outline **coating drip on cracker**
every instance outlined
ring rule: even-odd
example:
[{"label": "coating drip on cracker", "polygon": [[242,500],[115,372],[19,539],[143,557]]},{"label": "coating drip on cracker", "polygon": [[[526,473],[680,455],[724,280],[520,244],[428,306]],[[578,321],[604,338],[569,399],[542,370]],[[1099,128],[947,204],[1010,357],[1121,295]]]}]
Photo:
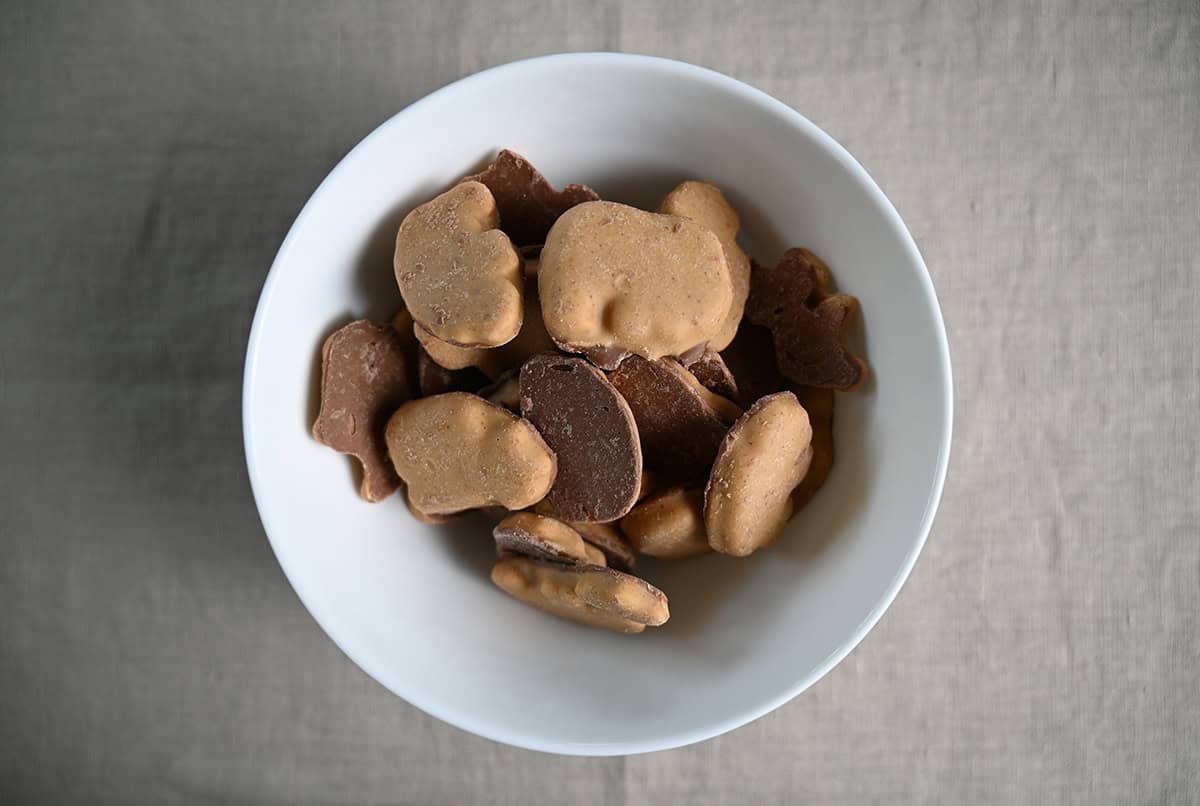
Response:
[{"label": "coating drip on cracker", "polygon": [[729,562],[771,546],[832,477],[835,394],[860,388],[868,370],[846,338],[859,301],[837,290],[830,267],[807,248],[791,248],[770,268],[753,262],[739,240],[741,216],[718,186],[694,179],[679,183],[653,212],[610,201],[580,183],[557,189],[523,156],[505,149],[489,166],[411,211],[399,226],[392,268],[405,305],[387,325],[356,321],[331,334],[321,347],[320,409],[312,428],[315,439],[358,460],[363,469],[360,496],[376,503],[400,489],[412,519],[432,527],[472,510],[492,520],[497,559],[490,575],[495,586],[522,603],[584,626],[635,634],[668,622],[667,594],[634,573],[639,553],[661,562]]}]

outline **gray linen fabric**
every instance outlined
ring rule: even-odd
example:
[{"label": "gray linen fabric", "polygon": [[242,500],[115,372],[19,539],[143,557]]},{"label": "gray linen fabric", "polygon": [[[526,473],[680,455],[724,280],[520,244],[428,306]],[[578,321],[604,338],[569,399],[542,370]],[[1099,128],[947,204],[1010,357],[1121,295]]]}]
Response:
[{"label": "gray linen fabric", "polygon": [[[1200,148],[1200,3],[786,2],[553,3],[481,2],[2,2],[0,9],[0,801],[7,803],[816,803],[1200,803]],[[805,695],[754,724],[699,746],[638,757],[594,760],[547,756],[496,745],[437,722],[389,694],[342,656],[306,613],[282,576],[256,518],[242,458],[239,409],[243,350],[259,288],[279,242],[308,195],[340,157],[381,120],[438,87],[481,68],[535,54],[585,48],[651,53],[701,63],[756,85],[805,113],[859,158],[897,205],[924,252],[944,306],[956,372],[956,442],[941,512],[915,573],[879,626],[844,663]]]}]

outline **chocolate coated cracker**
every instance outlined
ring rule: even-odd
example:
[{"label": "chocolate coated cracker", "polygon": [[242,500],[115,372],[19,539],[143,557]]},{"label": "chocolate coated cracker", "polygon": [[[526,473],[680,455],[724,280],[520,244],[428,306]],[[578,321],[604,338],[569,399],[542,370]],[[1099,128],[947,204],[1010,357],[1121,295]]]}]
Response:
[{"label": "chocolate coated cracker", "polygon": [[687,371],[674,359],[666,358],[652,361],[631,354],[608,377],[628,403],[636,421],[648,465],[677,480],[705,477],[729,426],[722,417],[684,376]]},{"label": "chocolate coated cracker", "polygon": [[735,401],[739,399],[737,381],[719,353],[710,350],[706,350],[692,362],[686,364],[686,368],[707,388],[714,393]]},{"label": "chocolate coated cracker", "polygon": [[709,544],[715,551],[736,556],[746,556],[778,539],[794,509],[792,493],[802,481],[812,460],[812,430],[807,413],[791,392],[780,392],[760,399],[735,423],[722,443],[705,489],[704,526]]},{"label": "chocolate coated cracker", "polygon": [[571,183],[558,192],[526,158],[505,148],[485,170],[466,179],[481,182],[489,188],[495,198],[500,217],[500,227],[518,247],[541,245],[554,222],[566,210],[582,202],[598,200],[600,196],[588,186]]},{"label": "chocolate coated cracker", "polygon": [[747,319],[772,331],[778,365],[781,373],[795,384],[848,391],[857,388],[866,377],[866,364],[848,350],[844,342],[847,325],[858,309],[857,298],[839,293],[825,295],[824,290],[831,282],[827,270],[806,250],[795,248],[787,251],[775,268],[757,266],[752,272],[751,292],[744,312]]},{"label": "chocolate coated cracker", "polygon": [[323,346],[320,410],[311,430],[315,439],[337,451],[357,457],[364,471],[360,494],[366,501],[377,502],[392,494],[401,484],[388,456],[383,431],[390,415],[411,397],[404,346],[398,334],[388,325],[376,325],[364,319],[346,325],[328,337]]},{"label": "chocolate coated cracker", "polygon": [[536,427],[558,458],[558,477],[538,510],[569,522],[603,522],[615,520],[627,512],[637,500],[642,468],[642,454],[634,418],[627,403],[602,373],[582,359],[548,353],[532,357],[522,368],[520,374],[521,414]]}]

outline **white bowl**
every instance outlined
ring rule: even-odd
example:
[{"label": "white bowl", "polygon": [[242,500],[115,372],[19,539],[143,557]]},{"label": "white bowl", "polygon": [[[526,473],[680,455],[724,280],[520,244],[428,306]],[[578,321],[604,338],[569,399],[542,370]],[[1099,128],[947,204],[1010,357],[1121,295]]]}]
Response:
[{"label": "white bowl", "polygon": [[[306,607],[343,651],[379,682],[424,711],[473,733],[525,748],[581,755],[627,754],[685,745],[729,731],[784,704],[832,669],[874,626],[908,575],[931,527],[947,468],[952,416],[951,371],[943,322],[927,269],[899,215],[862,167],[830,137],[789,107],[736,80],[695,66],[654,58],[606,53],[542,57],[491,69],[442,89],[389,119],[346,156],[313,194],[285,240],[267,278],[250,335],[244,381],[244,432],[249,473],[260,515],[280,564]],[[481,166],[502,146],[522,152],[556,184],[584,181],[608,198],[651,207],[681,179],[704,178],[721,186],[742,214],[746,246],[761,261],[775,261],[787,245],[806,245],[829,262],[841,288],[862,300],[862,324],[856,333],[874,373],[865,391],[837,399],[835,467],[825,487],[776,545],[747,559],[710,556],[672,564],[645,562],[645,573],[670,596],[671,622],[637,637],[590,631],[531,609],[496,590],[487,578],[494,553],[487,523],[473,516],[438,527],[415,522],[398,496],[375,506],[358,499],[350,461],[311,439],[319,345],[332,328],[363,315],[384,322],[400,303],[390,269],[393,238],[402,214]]]}]

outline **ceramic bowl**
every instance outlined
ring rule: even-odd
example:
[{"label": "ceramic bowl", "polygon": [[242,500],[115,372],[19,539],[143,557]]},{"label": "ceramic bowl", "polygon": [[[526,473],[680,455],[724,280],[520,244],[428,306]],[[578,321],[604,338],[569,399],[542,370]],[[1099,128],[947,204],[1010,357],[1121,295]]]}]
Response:
[{"label": "ceramic bowl", "polygon": [[[895,209],[862,167],[835,141],[788,106],[734,79],[691,65],[648,57],[608,54],[574,54],[538,58],[494,68],[452,84],[401,111],[370,134],[327,176],[298,216],[267,275],[249,341],[244,380],[244,435],[249,473],[262,522],[281,566],[308,610],[346,655],[387,688],[427,713],[482,736],[531,749],[585,755],[627,754],[686,745],[733,729],[783,705],[827,673],[861,641],[896,596],[929,534],[947,468],[952,418],[951,368],[942,317],[923,259]],[[503,146],[525,154],[555,185],[584,181],[607,198],[653,208],[672,186],[695,177],[718,183],[741,213],[745,246],[760,262],[774,262],[787,246],[806,245],[830,263],[841,289],[860,298],[862,316],[852,335],[873,369],[870,382],[859,393],[839,395],[836,416],[837,461],[824,488],[775,545],[744,560],[714,555],[675,563],[644,562],[643,573],[670,596],[671,621],[635,637],[588,630],[529,608],[492,587],[488,574],[495,555],[488,522],[472,515],[435,527],[413,520],[399,496],[374,506],[359,499],[350,461],[311,439],[321,342],[337,326],[364,316],[385,322],[400,304],[390,265],[395,232],[404,213],[483,165]]]}]

